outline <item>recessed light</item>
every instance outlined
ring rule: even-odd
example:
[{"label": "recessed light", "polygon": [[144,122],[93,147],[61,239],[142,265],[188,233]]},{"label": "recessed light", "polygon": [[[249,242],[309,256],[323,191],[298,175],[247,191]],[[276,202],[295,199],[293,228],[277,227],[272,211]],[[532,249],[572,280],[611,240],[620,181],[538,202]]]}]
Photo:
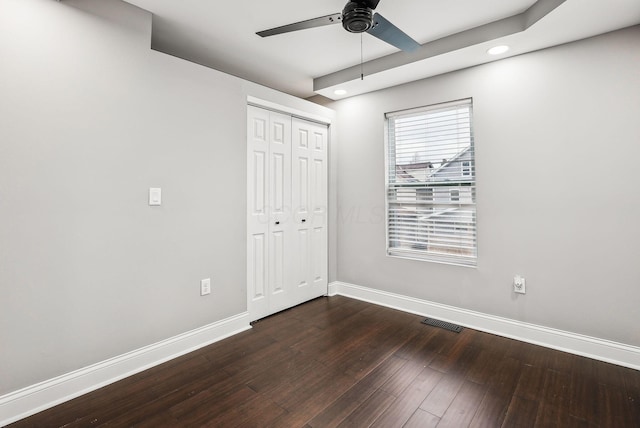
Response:
[{"label": "recessed light", "polygon": [[334,92],[335,95],[343,95],[347,94],[347,91],[343,89],[336,89]]},{"label": "recessed light", "polygon": [[499,55],[504,53],[508,51],[509,50],[509,46],[504,45],[501,45],[490,48],[487,52],[488,54],[493,55]]}]

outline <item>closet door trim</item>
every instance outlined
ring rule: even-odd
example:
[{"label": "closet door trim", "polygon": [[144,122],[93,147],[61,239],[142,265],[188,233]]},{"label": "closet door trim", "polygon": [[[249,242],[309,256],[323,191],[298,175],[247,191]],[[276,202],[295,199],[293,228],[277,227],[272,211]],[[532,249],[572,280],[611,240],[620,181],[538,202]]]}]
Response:
[{"label": "closet door trim", "polygon": [[293,108],[281,105],[265,100],[250,96],[247,96],[247,105],[257,107],[277,113],[281,113],[289,115],[293,118],[296,118],[313,122],[323,125],[329,126],[333,123],[330,118],[323,116],[314,114]]}]

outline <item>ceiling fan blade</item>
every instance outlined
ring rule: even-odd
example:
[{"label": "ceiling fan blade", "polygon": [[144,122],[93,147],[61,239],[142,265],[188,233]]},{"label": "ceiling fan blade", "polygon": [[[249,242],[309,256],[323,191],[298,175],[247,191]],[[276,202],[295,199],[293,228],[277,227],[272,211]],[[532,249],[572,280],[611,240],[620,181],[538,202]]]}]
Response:
[{"label": "ceiling fan blade", "polygon": [[364,2],[366,5],[368,7],[373,10],[375,10],[380,0],[364,0]]},{"label": "ceiling fan blade", "polygon": [[325,16],[303,21],[278,27],[258,32],[256,34],[262,37],[265,37],[280,34],[311,28],[340,23],[342,20],[342,14],[340,13]]},{"label": "ceiling fan blade", "polygon": [[375,13],[373,20],[373,25],[367,32],[377,38],[396,47],[401,50],[410,52],[418,49],[421,45],[401,30],[378,13]]}]

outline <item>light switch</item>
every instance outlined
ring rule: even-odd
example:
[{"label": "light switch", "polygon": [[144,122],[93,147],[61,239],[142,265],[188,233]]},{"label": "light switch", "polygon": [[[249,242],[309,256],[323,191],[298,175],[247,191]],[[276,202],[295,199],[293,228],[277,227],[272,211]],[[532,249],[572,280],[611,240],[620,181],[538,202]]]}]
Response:
[{"label": "light switch", "polygon": [[160,206],[162,202],[161,189],[162,188],[150,188],[149,191],[149,205],[152,206]]}]

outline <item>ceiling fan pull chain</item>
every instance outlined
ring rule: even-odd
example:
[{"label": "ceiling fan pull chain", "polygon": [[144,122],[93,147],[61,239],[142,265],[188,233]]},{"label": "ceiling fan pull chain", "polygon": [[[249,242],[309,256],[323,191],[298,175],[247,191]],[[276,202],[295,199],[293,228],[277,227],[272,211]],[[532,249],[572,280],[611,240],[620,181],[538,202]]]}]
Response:
[{"label": "ceiling fan pull chain", "polygon": [[360,65],[361,73],[361,78],[362,82],[364,80],[363,63],[363,35],[364,34],[360,33],[361,39],[361,61]]}]

